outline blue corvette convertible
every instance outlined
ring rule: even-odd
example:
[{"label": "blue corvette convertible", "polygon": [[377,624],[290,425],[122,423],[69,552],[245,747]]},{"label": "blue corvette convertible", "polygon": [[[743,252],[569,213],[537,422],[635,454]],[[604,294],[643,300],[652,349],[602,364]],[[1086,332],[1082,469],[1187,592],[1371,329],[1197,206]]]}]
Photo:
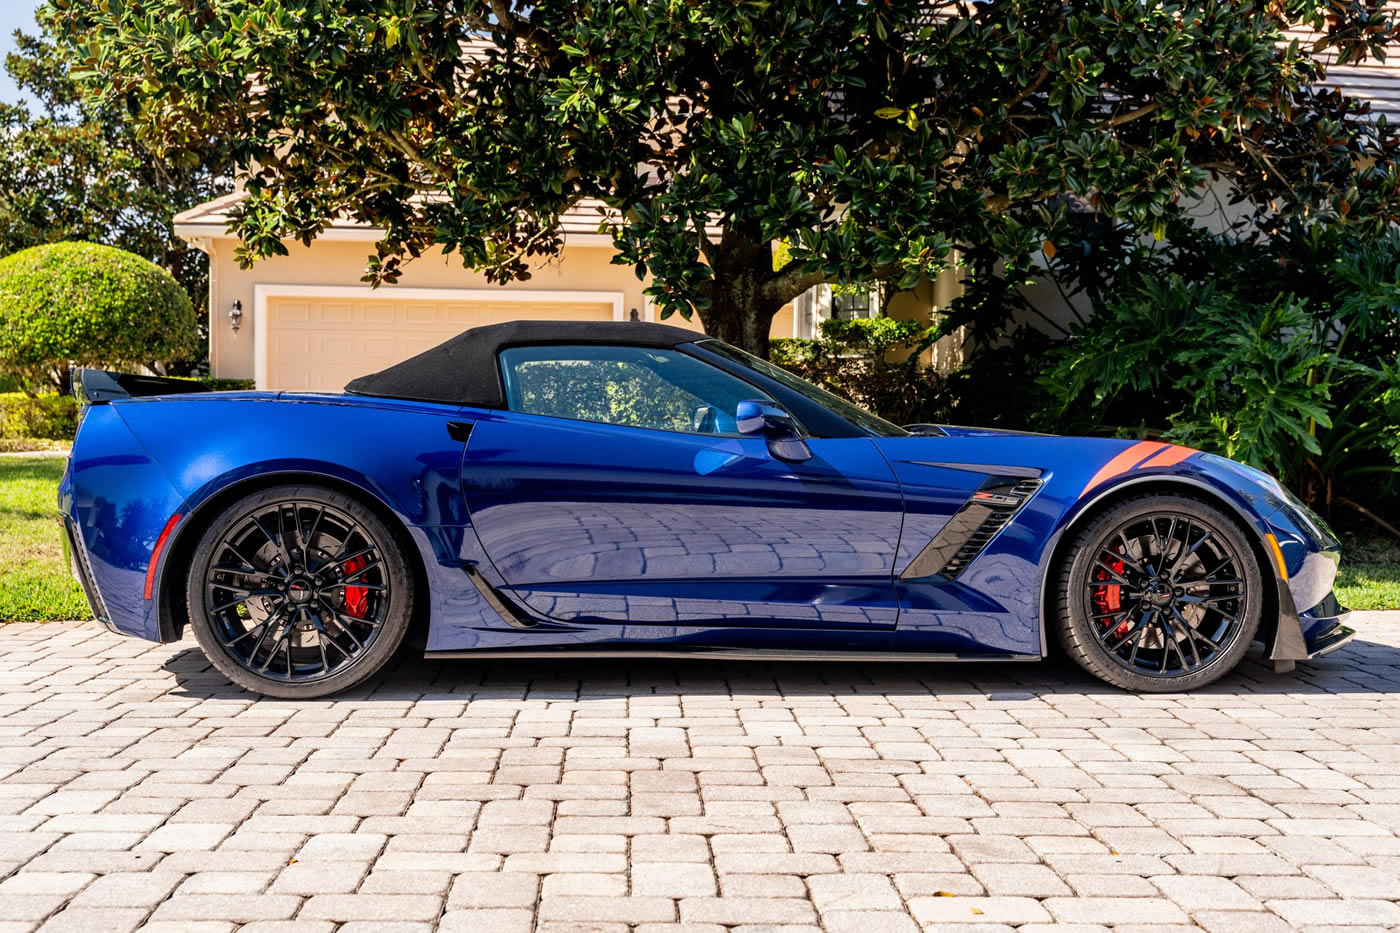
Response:
[{"label": "blue corvette convertible", "polygon": [[406,642],[435,657],[642,656],[881,660],[1039,660],[1052,639],[1095,676],[1132,691],[1179,691],[1211,682],[1232,669],[1255,640],[1279,670],[1337,648],[1353,636],[1331,591],[1340,549],[1324,524],[1269,476],[1222,458],[1161,442],[1043,436],[935,425],[896,426],[721,342],[682,329],[643,323],[522,322],[477,328],[335,393],[256,392],[188,393],[188,383],[80,369],[73,380],[85,410],[58,498],[71,565],[98,620],[115,632],[169,643],[190,627],[211,662],[242,687],[279,697],[333,694],[371,676]]}]

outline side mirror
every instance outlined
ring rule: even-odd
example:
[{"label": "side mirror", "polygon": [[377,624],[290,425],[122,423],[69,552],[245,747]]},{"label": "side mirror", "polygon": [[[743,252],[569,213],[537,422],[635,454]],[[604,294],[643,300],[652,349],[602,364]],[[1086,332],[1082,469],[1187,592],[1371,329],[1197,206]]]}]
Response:
[{"label": "side mirror", "polygon": [[738,403],[735,414],[737,429],[741,435],[764,437],[767,441],[770,454],[776,459],[798,462],[812,458],[811,451],[801,437],[790,414],[777,403],[765,400],[747,400]]}]

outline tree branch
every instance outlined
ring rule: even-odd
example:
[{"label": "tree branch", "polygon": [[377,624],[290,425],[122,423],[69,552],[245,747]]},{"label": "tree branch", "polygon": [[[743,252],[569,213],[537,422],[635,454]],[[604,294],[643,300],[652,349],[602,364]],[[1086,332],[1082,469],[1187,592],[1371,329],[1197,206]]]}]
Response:
[{"label": "tree branch", "polygon": [[[766,300],[782,305],[796,298],[814,286],[825,283],[827,278],[821,271],[807,272],[800,269],[789,271],[786,267],[769,278],[761,287],[760,292]],[[789,263],[789,267],[796,266],[801,267],[803,263]]]},{"label": "tree branch", "polygon": [[489,6],[501,30],[513,36],[523,38],[520,33],[518,21],[511,11],[507,0],[489,0]]},{"label": "tree branch", "polygon": [[1159,109],[1161,103],[1154,101],[1126,113],[1114,116],[1100,123],[1098,128],[1103,129],[1116,127],[1148,115]]},{"label": "tree branch", "polygon": [[1356,511],[1375,522],[1395,537],[1400,538],[1400,529],[1381,518],[1368,509],[1349,499],[1339,496],[1333,496],[1335,501]]},{"label": "tree branch", "polygon": [[[1006,109],[1009,111],[1035,94],[1049,78],[1050,72],[1048,66],[1044,66],[1039,73],[1026,88],[1011,97],[1006,104]],[[1047,54],[1054,54],[1054,46],[1048,50]]]},{"label": "tree branch", "polygon": [[[785,303],[797,297],[814,286],[824,284],[828,281],[828,276],[821,271],[804,271],[802,262],[791,262],[781,270],[772,273],[761,287],[761,293],[767,299],[781,303]],[[894,262],[872,268],[866,275],[860,276],[860,280],[874,282],[890,279],[903,273],[904,269],[902,263]]]},{"label": "tree branch", "polygon": [[1246,136],[1242,134],[1239,138],[1242,146],[1252,155],[1288,190],[1290,194],[1296,197],[1297,193],[1294,187],[1287,178],[1277,167],[1269,155]]}]

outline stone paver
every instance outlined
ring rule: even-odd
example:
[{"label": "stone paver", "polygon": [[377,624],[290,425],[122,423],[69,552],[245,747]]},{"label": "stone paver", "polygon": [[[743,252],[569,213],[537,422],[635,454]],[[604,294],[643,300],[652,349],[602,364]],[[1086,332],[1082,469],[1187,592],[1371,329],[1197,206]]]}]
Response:
[{"label": "stone paver", "polygon": [[210,669],[190,639],[167,647],[116,637],[92,624],[0,625],[0,933],[73,930],[280,933],[427,931],[591,933],[913,933],[959,929],[1255,931],[1400,928],[1400,613],[1357,614],[1358,640],[1338,654],[1277,677],[1256,659],[1205,692],[1136,697],[1104,686],[1062,663],[952,666],[616,661],[403,662],[367,686],[335,699],[302,703],[254,698]]}]

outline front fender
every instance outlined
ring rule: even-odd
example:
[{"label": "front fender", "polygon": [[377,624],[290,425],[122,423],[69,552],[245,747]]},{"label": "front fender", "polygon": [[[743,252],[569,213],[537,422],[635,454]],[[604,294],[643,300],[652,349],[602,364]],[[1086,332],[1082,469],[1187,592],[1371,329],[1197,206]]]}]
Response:
[{"label": "front fender", "polygon": [[[1299,606],[1313,607],[1329,595],[1340,550],[1331,534],[1296,521],[1295,510],[1278,491],[1228,466],[1228,461],[1192,452],[1191,456],[1166,469],[1138,469],[1115,476],[1090,489],[1065,514],[1048,553],[1042,584],[1042,615],[1047,619],[1050,576],[1063,536],[1106,501],[1138,490],[1179,488],[1183,492],[1202,494],[1233,512],[1247,530],[1267,586],[1265,613],[1257,638],[1265,645],[1265,656],[1281,670],[1318,653],[1306,631],[1307,613],[1300,613]],[[1319,620],[1319,627],[1336,627],[1337,614]],[[1282,565],[1276,556],[1275,543],[1284,556]]]}]

